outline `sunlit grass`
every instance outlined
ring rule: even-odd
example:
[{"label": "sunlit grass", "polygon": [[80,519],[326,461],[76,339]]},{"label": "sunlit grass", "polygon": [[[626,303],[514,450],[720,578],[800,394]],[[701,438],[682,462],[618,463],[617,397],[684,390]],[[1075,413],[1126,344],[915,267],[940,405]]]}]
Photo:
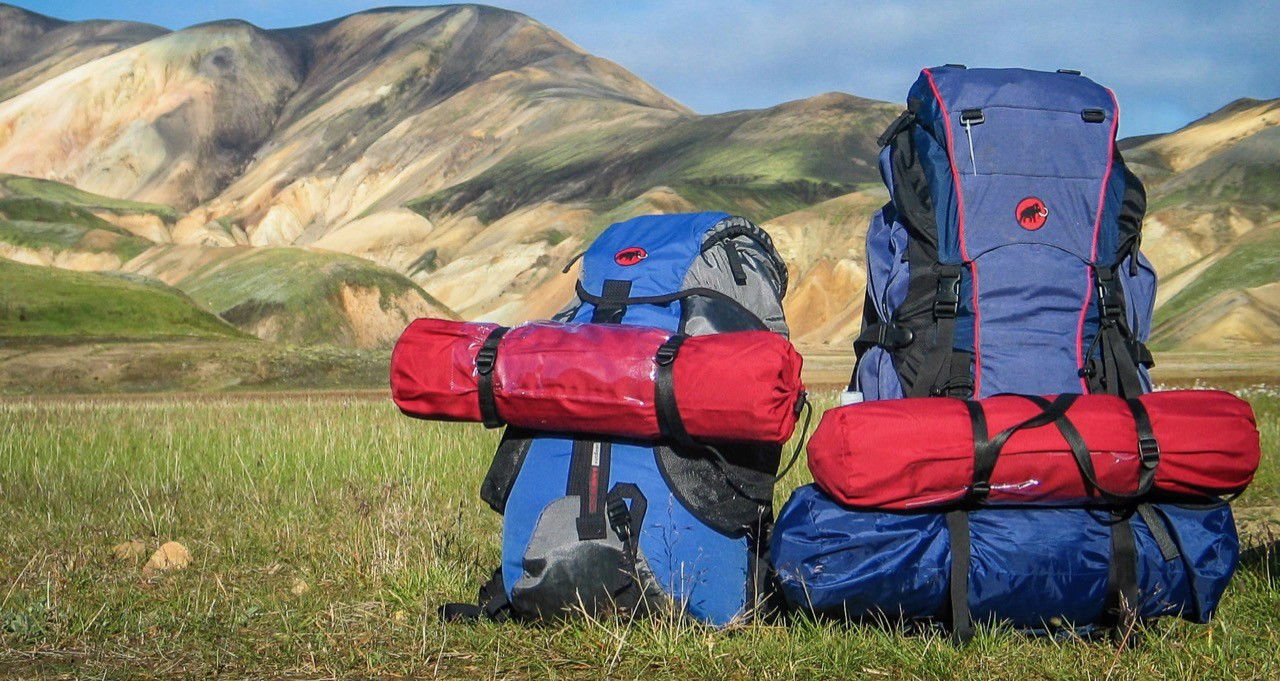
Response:
[{"label": "sunlit grass", "polygon": [[[441,624],[435,612],[441,602],[470,600],[497,561],[500,519],[479,500],[476,492],[498,437],[478,426],[430,423],[405,418],[389,403],[343,400],[218,399],[0,405],[0,582],[0,675],[134,676],[334,677],[395,675],[540,678],[668,676],[678,678],[1274,678],[1280,674],[1280,582],[1273,525],[1278,470],[1273,455],[1280,432],[1280,398],[1256,394],[1268,455],[1255,487],[1238,502],[1254,547],[1267,540],[1274,553],[1254,549],[1229,590],[1217,620],[1207,627],[1166,620],[1146,626],[1143,646],[1121,653],[1105,642],[1030,640],[1003,630],[987,631],[962,650],[935,634],[908,634],[892,626],[849,626],[800,617],[738,626],[719,632],[680,620],[584,621],[537,626]],[[113,559],[111,546],[136,537],[151,550],[168,539],[185,543],[195,558],[190,569],[143,579],[140,561]],[[801,462],[780,487],[778,501],[809,476]]]}]

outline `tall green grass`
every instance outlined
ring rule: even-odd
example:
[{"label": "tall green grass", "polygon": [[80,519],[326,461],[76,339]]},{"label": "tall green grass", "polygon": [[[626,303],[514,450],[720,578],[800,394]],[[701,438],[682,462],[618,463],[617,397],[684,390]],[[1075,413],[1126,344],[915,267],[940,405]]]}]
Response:
[{"label": "tall green grass", "polygon": [[[303,678],[433,676],[452,678],[994,678],[1131,679],[1276,678],[1280,671],[1280,571],[1276,556],[1255,548],[1232,584],[1215,623],[1204,627],[1164,620],[1146,626],[1143,646],[1121,652],[1107,643],[1027,639],[1005,630],[985,631],[968,648],[955,648],[939,635],[908,635],[892,627],[849,626],[796,617],[717,631],[683,621],[584,621],[542,625],[441,623],[435,612],[442,601],[470,600],[497,560],[500,519],[479,501],[476,491],[496,442],[496,433],[477,426],[430,423],[405,418],[389,403],[334,399],[172,398],[139,401],[0,403],[0,595],[0,670],[17,676]],[[1249,545],[1261,546],[1276,497],[1280,399],[1257,396],[1268,456],[1255,487],[1240,500],[1241,515],[1256,518]],[[127,539],[183,542],[195,557],[190,569],[146,579],[137,560],[114,560],[110,548]],[[808,475],[800,464],[779,489],[779,502]]]}]

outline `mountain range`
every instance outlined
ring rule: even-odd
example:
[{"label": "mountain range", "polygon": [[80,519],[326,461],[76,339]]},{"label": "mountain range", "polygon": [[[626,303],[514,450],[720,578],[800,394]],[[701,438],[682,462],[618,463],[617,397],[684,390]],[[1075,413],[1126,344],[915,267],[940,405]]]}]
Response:
[{"label": "mountain range", "polygon": [[[546,315],[567,301],[574,280],[560,269],[609,223],[642,213],[722,209],[754,219],[771,231],[793,274],[785,307],[801,345],[845,344],[857,331],[865,273],[861,248],[869,215],[886,199],[875,164],[877,136],[901,106],[833,92],[764,109],[699,116],[611,61],[595,57],[526,15],[479,5],[379,9],[305,27],[269,31],[235,20],[175,30],[120,21],[64,22],[0,3],[0,256],[23,263],[141,281],[239,333],[285,343],[385,347],[410,318],[426,315],[514,321]],[[1160,350],[1270,347],[1280,340],[1280,100],[1239,100],[1177,131],[1122,141],[1123,154],[1147,185],[1150,205],[1143,245],[1163,277],[1153,344]],[[0,306],[0,322],[53,303],[32,299]]]}]

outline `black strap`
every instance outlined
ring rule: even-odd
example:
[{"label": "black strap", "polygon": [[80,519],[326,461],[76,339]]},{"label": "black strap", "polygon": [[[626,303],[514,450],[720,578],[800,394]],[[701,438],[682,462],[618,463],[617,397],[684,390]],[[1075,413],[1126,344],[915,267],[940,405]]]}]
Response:
[{"label": "black strap", "polygon": [[[1155,452],[1144,455],[1141,461],[1137,488],[1133,494],[1106,489],[1098,480],[1087,444],[1079,431],[1066,415],[1066,411],[1078,395],[1061,395],[1052,403],[1040,396],[1022,395],[1027,399],[1041,407],[1044,415],[1051,415],[1054,423],[1067,444],[1088,487],[1098,493],[1105,499],[1114,503],[1132,502],[1148,494],[1154,482],[1155,469],[1159,460],[1158,447]],[[1145,437],[1142,424],[1138,426],[1140,452],[1144,445],[1144,440],[1149,440],[1148,447],[1155,442],[1148,417],[1144,422],[1147,433]],[[1139,404],[1139,412],[1135,412],[1135,425],[1139,414],[1146,415],[1145,409]],[[1072,398],[1059,409],[1059,404],[1066,397]]]},{"label": "black strap", "polygon": [[941,396],[944,385],[948,383],[951,377],[951,365],[954,354],[955,327],[960,305],[959,295],[962,278],[963,267],[959,265],[940,265],[935,295],[932,305],[933,316],[936,330],[935,345],[924,355],[919,374],[920,378],[917,382],[930,386],[928,394]]},{"label": "black strap", "polygon": [[[748,315],[752,318],[759,320],[759,315],[749,309],[741,302],[721,291],[703,287],[693,287],[668,294],[651,296],[630,296],[621,301],[626,305],[637,305],[641,304],[664,305],[683,299],[697,296],[715,299],[735,307],[744,314]],[[575,286],[576,293],[581,300],[599,306],[607,300],[604,296],[598,296],[586,290],[581,281],[576,281]]]},{"label": "black strap", "polygon": [[[1179,558],[1181,553],[1176,542],[1170,533],[1167,518],[1164,513],[1151,504],[1144,503],[1137,506],[1137,511],[1147,526],[1161,553],[1163,559],[1167,562]],[[1190,578],[1189,582],[1195,581]]]},{"label": "black strap", "polygon": [[1136,620],[1139,594],[1138,587],[1138,571],[1136,539],[1130,518],[1130,513],[1122,512],[1114,515],[1111,525],[1111,558],[1109,566],[1108,589],[1108,614],[1117,632],[1123,637],[1129,635]]},{"label": "black strap", "polygon": [[722,242],[726,254],[729,267],[736,284],[742,286],[747,284],[747,276],[743,264],[743,259],[735,244],[732,240],[726,240]]},{"label": "black strap", "polygon": [[914,121],[916,117],[915,113],[909,110],[904,110],[877,139],[877,147],[885,147],[897,134],[908,127]]},{"label": "black strap", "polygon": [[948,529],[951,558],[949,581],[949,599],[950,629],[953,639],[959,643],[968,642],[975,634],[968,599],[971,556],[971,542],[968,510],[956,510],[946,513],[946,521]]},{"label": "black strap", "polygon": [[602,294],[594,303],[595,309],[591,321],[595,323],[620,323],[627,309],[632,282],[628,280],[621,280],[607,279],[603,281]]},{"label": "black strap", "polygon": [[504,422],[498,412],[494,393],[493,376],[499,344],[503,336],[509,331],[509,327],[498,326],[486,338],[477,354],[476,360],[478,399],[482,423],[488,428],[496,428],[502,426]]},{"label": "black strap", "polygon": [[1136,496],[1142,496],[1148,494],[1154,486],[1155,478],[1161,455],[1159,444],[1155,436],[1149,414],[1143,403],[1137,398],[1131,398],[1126,401],[1133,415],[1138,441],[1139,463],[1139,472]]},{"label": "black strap", "polygon": [[1133,337],[1126,318],[1124,292],[1113,268],[1095,265],[1094,272],[1099,319],[1099,325],[1096,337],[1091,345],[1099,349],[1099,360],[1081,370],[1091,377],[1091,391],[1119,395],[1123,397],[1136,397],[1143,393],[1138,365],[1149,355],[1143,345]]},{"label": "black strap", "polygon": [[966,401],[965,405],[969,416],[974,445],[974,461],[972,481],[967,496],[970,501],[981,501],[990,493],[990,480],[999,452],[992,444],[988,436],[988,428],[984,411],[980,403],[976,401]]},{"label": "black strap", "polygon": [[656,369],[655,384],[655,404],[660,432],[663,439],[685,445],[696,445],[684,426],[676,400],[673,372],[673,368],[679,349],[688,336],[682,334],[673,334],[658,349],[655,356]]},{"label": "black strap", "polygon": [[1032,401],[1042,408],[1041,412],[1026,419],[1002,431],[992,438],[988,438],[988,428],[983,409],[978,401],[966,401],[974,443],[974,473],[967,500],[976,502],[984,499],[990,493],[990,478],[1002,449],[1015,432],[1023,429],[1040,427],[1053,423],[1062,418],[1078,396],[1074,394],[1059,395],[1052,403],[1038,396],[1022,396]]},{"label": "black strap", "polygon": [[576,521],[578,540],[603,539],[606,535],[606,497],[610,471],[611,445],[608,441],[598,440],[574,439],[565,495],[578,497],[580,501],[579,515]]},{"label": "black strap", "polygon": [[502,577],[502,570],[501,566],[493,571],[489,580],[479,588],[477,604],[465,603],[446,603],[439,608],[439,613],[442,620],[448,622],[474,621],[484,618],[500,622],[511,618],[513,611],[507,597]]}]

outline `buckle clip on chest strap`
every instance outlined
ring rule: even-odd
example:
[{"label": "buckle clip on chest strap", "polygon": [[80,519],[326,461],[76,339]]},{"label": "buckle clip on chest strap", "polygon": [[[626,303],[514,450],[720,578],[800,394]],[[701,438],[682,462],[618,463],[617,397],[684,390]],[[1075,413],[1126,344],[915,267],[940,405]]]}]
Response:
[{"label": "buckle clip on chest strap", "polygon": [[943,267],[938,277],[938,284],[932,309],[935,319],[952,319],[958,315],[960,288],[962,277],[960,267],[949,265]]},{"label": "buckle clip on chest strap", "polygon": [[503,336],[509,331],[509,327],[498,326],[486,338],[478,352],[475,360],[477,375],[478,401],[483,424],[488,428],[496,428],[504,425],[503,421],[498,413],[494,391],[493,373],[495,368],[499,344]]}]

